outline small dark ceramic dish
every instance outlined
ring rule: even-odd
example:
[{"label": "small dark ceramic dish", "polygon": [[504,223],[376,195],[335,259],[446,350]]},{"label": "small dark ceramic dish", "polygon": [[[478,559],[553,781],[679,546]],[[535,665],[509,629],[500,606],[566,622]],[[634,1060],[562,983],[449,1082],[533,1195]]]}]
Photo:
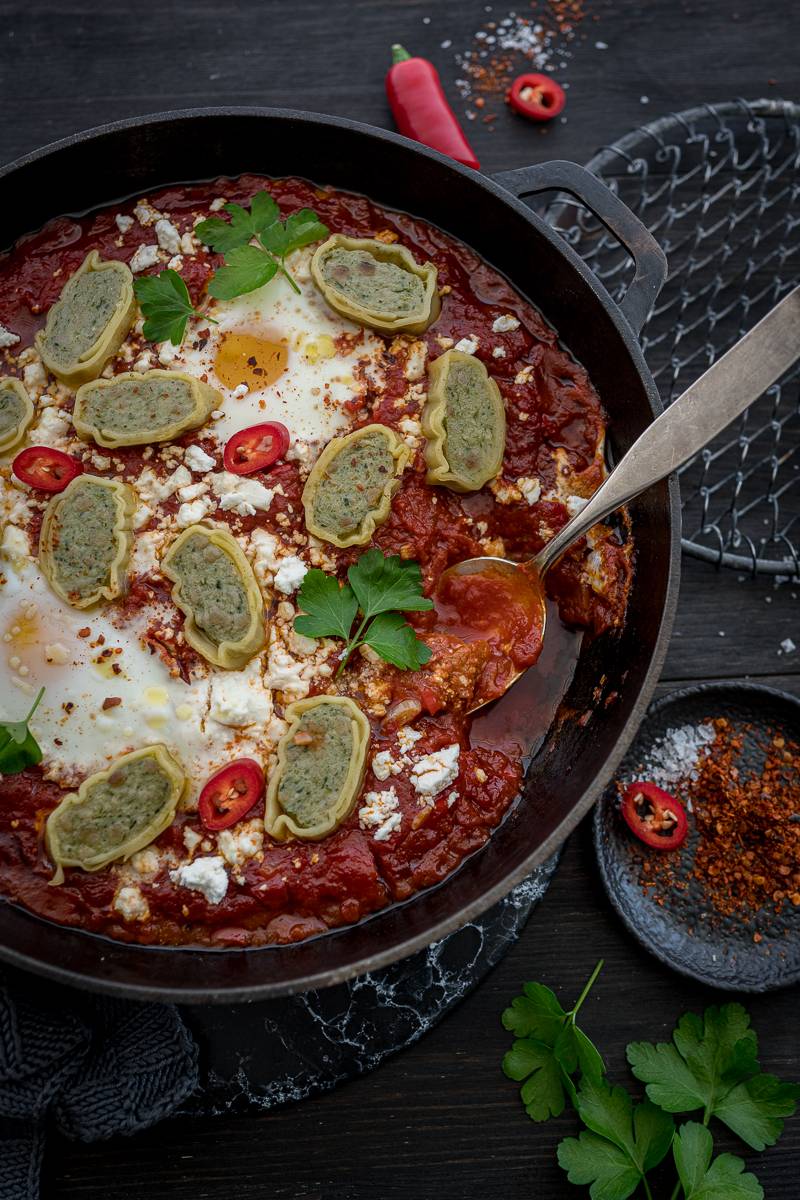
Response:
[{"label": "small dark ceramic dish", "polygon": [[[718,989],[760,993],[800,981],[800,909],[785,901],[779,914],[773,907],[726,918],[713,908],[703,888],[691,875],[697,837],[692,824],[685,845],[672,856],[675,881],[686,883],[686,888],[670,890],[663,884],[644,890],[639,876],[645,855],[662,853],[642,846],[628,830],[619,812],[617,787],[612,783],[594,809],[593,834],[600,873],[612,905],[635,938],[661,962],[679,972]],[[800,701],[787,693],[755,684],[703,684],[673,692],[652,704],[636,738],[618,768],[617,779],[647,778],[639,769],[646,763],[656,742],[668,729],[725,716],[735,732],[748,725],[755,730],[769,729],[796,741],[800,740]],[[758,772],[763,757],[752,736],[746,736],[738,765],[743,774]]]}]

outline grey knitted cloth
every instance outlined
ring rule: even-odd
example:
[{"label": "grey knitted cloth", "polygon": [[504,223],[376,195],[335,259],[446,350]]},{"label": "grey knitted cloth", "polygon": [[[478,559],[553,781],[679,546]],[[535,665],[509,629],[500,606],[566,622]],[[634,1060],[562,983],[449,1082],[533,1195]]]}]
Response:
[{"label": "grey knitted cloth", "polygon": [[164,1118],[196,1089],[198,1082],[198,1050],[175,1007],[94,997],[7,969],[0,971],[0,1200],[38,1200],[46,1128],[51,1122],[70,1139],[89,1141],[138,1132]]}]

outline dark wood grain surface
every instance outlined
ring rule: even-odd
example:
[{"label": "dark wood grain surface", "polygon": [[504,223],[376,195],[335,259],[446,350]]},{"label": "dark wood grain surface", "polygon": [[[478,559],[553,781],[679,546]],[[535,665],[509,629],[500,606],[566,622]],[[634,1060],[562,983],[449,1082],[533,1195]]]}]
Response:
[{"label": "dark wood grain surface", "polygon": [[[624,1044],[632,1038],[665,1036],[683,1009],[710,1001],[712,995],[658,966],[624,934],[599,889],[585,827],[571,841],[554,884],[518,943],[485,983],[430,1035],[376,1072],[321,1098],[259,1117],[170,1122],[135,1138],[88,1147],[52,1140],[44,1194],[52,1200],[116,1197],[120,1200],[260,1200],[269,1196],[308,1200],[464,1200],[483,1195],[508,1200],[578,1196],[555,1164],[554,1147],[573,1119],[534,1127],[522,1113],[514,1087],[498,1071],[507,1040],[498,1016],[523,979],[540,978],[573,997],[600,954],[606,969],[586,1008],[586,1025],[607,1054],[612,1072],[624,1079]],[[274,104],[344,115],[381,125],[390,124],[382,83],[390,43],[398,40],[435,60],[451,93],[459,71],[454,59],[487,20],[502,19],[513,5],[495,0],[492,13],[477,0],[182,0],[138,0],[0,0],[0,159],[6,160],[69,132],[135,113],[210,104]],[[492,128],[478,119],[467,127],[486,171],[499,170],[550,157],[587,158],[598,148],[654,116],[705,101],[766,95],[800,99],[797,8],[793,0],[651,0],[613,5],[586,0],[586,14],[560,77],[569,84],[567,121],[541,130],[499,111]],[[800,587],[747,580],[685,558],[680,608],[661,691],[685,681],[749,676],[800,693],[800,655],[779,655],[780,640],[790,635],[800,644]],[[762,1039],[764,1068],[798,1079],[797,989],[747,1002]],[[765,1154],[756,1167],[770,1200],[795,1200],[800,1190],[800,1123],[796,1120],[777,1149]]]}]

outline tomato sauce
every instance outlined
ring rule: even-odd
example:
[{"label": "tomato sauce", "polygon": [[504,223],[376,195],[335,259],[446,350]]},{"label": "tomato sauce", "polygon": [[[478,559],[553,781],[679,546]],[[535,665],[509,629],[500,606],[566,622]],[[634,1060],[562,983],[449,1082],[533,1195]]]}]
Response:
[{"label": "tomato sauce", "polygon": [[[272,843],[268,837],[218,905],[173,882],[166,866],[139,885],[152,914],[147,922],[125,921],[112,909],[118,880],[112,867],[93,874],[67,869],[64,886],[49,887],[52,871],[41,842],[44,819],[65,793],[36,767],[0,781],[0,891],[41,916],[126,941],[226,947],[293,942],[355,921],[441,881],[484,844],[520,791],[523,761],[543,739],[573,673],[584,628],[598,634],[621,624],[631,575],[631,553],[622,536],[606,529],[594,548],[608,580],[601,593],[587,583],[583,566],[587,544],[574,548],[548,575],[548,630],[543,649],[538,618],[507,582],[492,578],[455,583],[438,598],[435,611],[411,618],[435,653],[426,670],[394,673],[393,701],[422,697],[416,755],[459,744],[458,776],[449,788],[422,805],[406,770],[392,777],[402,816],[401,834],[379,842],[359,827],[358,806],[338,830],[320,843]],[[559,344],[557,334],[508,282],[468,248],[422,220],[380,208],[364,197],[321,189],[301,179],[269,180],[254,176],[169,188],[148,197],[185,234],[219,194],[241,204],[266,185],[285,215],[307,205],[334,231],[355,236],[396,235],[418,259],[435,261],[443,293],[442,314],[423,337],[432,358],[464,337],[478,338],[478,350],[508,404],[508,423],[503,478],[537,477],[543,498],[503,504],[487,489],[467,497],[427,486],[422,451],[405,472],[387,522],[376,531],[372,545],[420,562],[426,589],[432,595],[442,572],[455,561],[487,553],[481,539],[499,539],[504,557],[533,555],[569,517],[566,504],[548,497],[566,471],[578,492],[589,496],[602,478],[603,411],[588,375]],[[153,230],[136,222],[122,235],[113,218],[133,211],[134,201],[87,216],[57,218],[0,258],[0,321],[30,345],[67,279],[93,248],[104,258],[129,262],[139,245],[153,242]],[[122,622],[146,602],[164,615],[148,632],[149,645],[170,670],[187,680],[198,659],[180,636],[183,620],[163,580],[140,575],[117,613]],[[270,511],[243,518],[230,511],[214,514],[237,534],[302,524],[302,478],[295,462],[282,462],[254,477],[276,490]],[[354,423],[381,422],[397,429],[403,413],[394,402],[409,389],[403,366],[387,342],[382,365],[386,385],[355,403]],[[471,720],[463,711],[468,679],[481,697],[501,692],[506,675],[538,660],[540,666],[521,680],[512,693]],[[212,254],[184,258],[181,273],[196,304],[221,257]],[[399,758],[398,727],[387,719],[373,723],[370,757],[383,749]],[[151,461],[146,448],[115,449],[122,477],[133,481]],[[187,825],[203,833],[196,815],[181,813],[155,846],[182,850]],[[362,552],[326,547],[341,573]],[[193,432],[176,442],[220,453],[215,442]],[[517,319],[518,327],[498,333],[492,327],[499,308]],[[380,782],[368,767],[363,791],[374,790]]]}]

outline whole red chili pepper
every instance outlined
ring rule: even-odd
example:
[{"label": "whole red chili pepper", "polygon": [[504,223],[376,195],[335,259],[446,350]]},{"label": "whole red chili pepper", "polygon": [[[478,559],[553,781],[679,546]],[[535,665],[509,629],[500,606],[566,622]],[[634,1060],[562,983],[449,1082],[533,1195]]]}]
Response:
[{"label": "whole red chili pepper", "polygon": [[465,136],[444,94],[438,73],[432,63],[423,58],[410,56],[402,46],[395,44],[392,48],[393,64],[386,77],[386,89],[390,105],[399,131],[406,136],[422,143],[470,167],[478,169],[480,165]]}]

